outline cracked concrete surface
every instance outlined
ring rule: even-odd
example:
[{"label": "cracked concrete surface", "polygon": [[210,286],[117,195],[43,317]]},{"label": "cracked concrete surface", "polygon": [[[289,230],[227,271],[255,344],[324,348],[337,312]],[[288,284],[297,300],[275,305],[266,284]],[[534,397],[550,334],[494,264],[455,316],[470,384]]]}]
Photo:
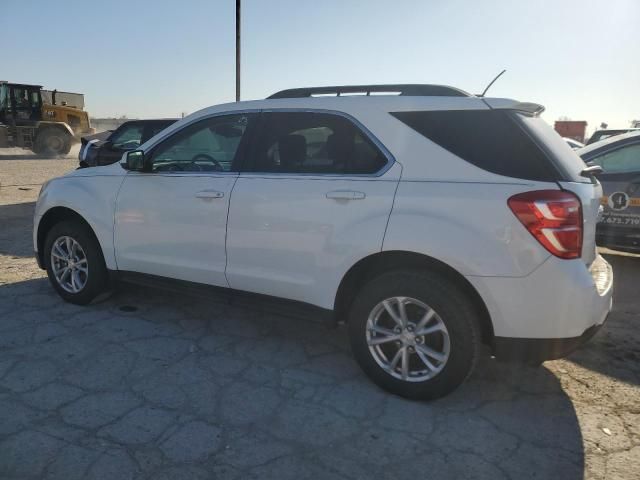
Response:
[{"label": "cracked concrete surface", "polygon": [[[31,213],[41,182],[74,167],[76,159],[36,160],[22,154],[12,156],[0,154],[0,473],[0,478],[93,479],[322,478],[351,479],[361,478],[578,479],[640,479],[640,332],[638,328],[640,257],[609,254],[616,273],[616,305],[606,327],[588,345],[565,360],[546,362],[540,369],[508,365],[485,359],[465,385],[448,397],[432,403],[409,402],[380,391],[364,377],[351,357],[344,328],[332,329],[309,320],[289,318],[254,309],[127,285],[107,301],[84,308],[61,302],[31,257]],[[122,311],[123,305],[136,307],[134,312]]]}]

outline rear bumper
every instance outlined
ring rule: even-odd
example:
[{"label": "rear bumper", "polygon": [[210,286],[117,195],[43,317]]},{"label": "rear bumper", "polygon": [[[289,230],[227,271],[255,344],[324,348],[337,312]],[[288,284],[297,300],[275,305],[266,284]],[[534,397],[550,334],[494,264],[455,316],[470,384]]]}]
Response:
[{"label": "rear bumper", "polygon": [[513,357],[510,351],[522,349],[521,357],[531,356],[531,360],[556,358],[567,354],[576,346],[587,340],[592,329],[603,324],[612,307],[613,275],[611,266],[599,254],[589,267],[581,260],[562,260],[551,257],[529,276],[516,278],[494,277],[467,277],[483,299],[491,317],[494,331],[494,343],[496,356]]},{"label": "rear bumper", "polygon": [[585,330],[581,336],[569,338],[543,339],[533,338],[518,338],[496,337],[494,340],[494,354],[497,359],[505,361],[524,362],[539,362],[561,358],[565,357],[577,349],[592,338],[600,329],[604,324],[604,322],[598,325],[594,325]]}]

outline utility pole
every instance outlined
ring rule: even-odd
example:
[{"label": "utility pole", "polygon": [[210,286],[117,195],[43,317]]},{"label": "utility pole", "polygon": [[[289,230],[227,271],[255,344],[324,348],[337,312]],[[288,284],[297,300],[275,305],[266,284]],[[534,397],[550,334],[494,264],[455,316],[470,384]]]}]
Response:
[{"label": "utility pole", "polygon": [[236,101],[240,101],[240,69],[241,47],[241,0],[236,0]]}]

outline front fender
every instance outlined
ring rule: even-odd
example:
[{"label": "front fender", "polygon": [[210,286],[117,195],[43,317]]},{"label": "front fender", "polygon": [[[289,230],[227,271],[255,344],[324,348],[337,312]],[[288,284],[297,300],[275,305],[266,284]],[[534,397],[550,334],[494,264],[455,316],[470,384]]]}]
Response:
[{"label": "front fender", "polygon": [[38,250],[38,230],[43,216],[53,208],[60,207],[70,209],[82,217],[90,225],[98,240],[108,269],[117,269],[114,251],[113,238],[114,218],[117,193],[122,182],[124,176],[96,176],[90,177],[69,176],[55,179],[44,185],[36,205],[34,220],[34,229],[33,233],[34,251]]}]

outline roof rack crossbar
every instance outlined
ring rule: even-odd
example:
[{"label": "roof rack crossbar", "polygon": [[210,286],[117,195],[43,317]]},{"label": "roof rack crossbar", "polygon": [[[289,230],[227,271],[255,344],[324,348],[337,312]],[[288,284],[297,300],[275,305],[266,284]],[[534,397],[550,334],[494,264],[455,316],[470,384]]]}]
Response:
[{"label": "roof rack crossbar", "polygon": [[373,93],[383,93],[396,94],[400,96],[442,96],[465,97],[471,96],[469,93],[453,87],[441,85],[419,84],[390,84],[386,85],[368,85],[336,86],[297,88],[284,90],[274,93],[267,99],[300,98],[310,97],[318,95],[331,95],[340,96],[343,94],[358,93],[369,96]]}]

